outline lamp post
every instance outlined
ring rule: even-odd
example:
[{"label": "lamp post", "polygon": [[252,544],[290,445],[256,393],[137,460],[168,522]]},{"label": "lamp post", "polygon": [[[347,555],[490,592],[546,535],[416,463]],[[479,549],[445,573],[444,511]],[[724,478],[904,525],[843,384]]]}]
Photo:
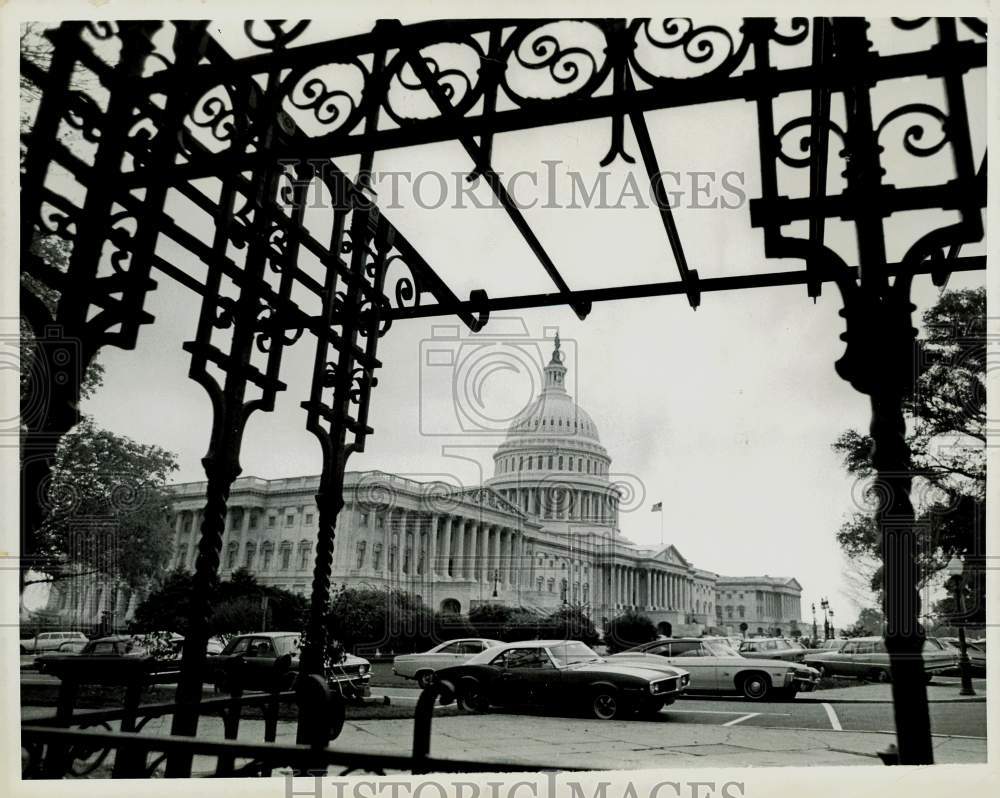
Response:
[{"label": "lamp post", "polygon": [[817,639],[818,635],[816,617],[816,607],[815,603],[811,603],[812,619],[812,637],[814,642]]},{"label": "lamp post", "polygon": [[829,603],[827,599],[823,598],[820,603],[824,616],[824,640],[830,640],[828,615]]},{"label": "lamp post", "polygon": [[498,587],[500,575],[499,569],[495,569],[494,573],[493,588],[492,597],[497,599],[498,595]]},{"label": "lamp post", "polygon": [[830,620],[829,625],[829,638],[836,638],[836,633],[834,621],[834,613],[832,609],[828,610]]}]

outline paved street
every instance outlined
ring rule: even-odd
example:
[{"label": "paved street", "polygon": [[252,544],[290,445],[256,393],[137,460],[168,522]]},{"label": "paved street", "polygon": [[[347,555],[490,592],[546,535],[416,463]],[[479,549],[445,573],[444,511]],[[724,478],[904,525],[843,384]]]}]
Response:
[{"label": "paved street", "polygon": [[[893,714],[888,685],[855,685],[800,696],[794,700],[759,703],[736,697],[695,697],[679,700],[651,720],[596,721],[588,717],[493,710],[484,715],[450,714],[434,718],[432,750],[436,756],[484,759],[499,762],[542,762],[572,768],[631,768],[687,765],[730,766],[880,764],[877,753],[895,742]],[[986,721],[985,680],[975,680],[976,699],[960,699],[957,680],[939,679],[928,689],[937,763],[986,762]],[[334,749],[398,753],[412,748],[413,719],[349,720]],[[378,687],[372,694],[388,696],[395,706],[414,706],[420,691],[407,687]],[[262,721],[246,720],[241,724],[240,739],[258,740],[263,738]],[[222,738],[221,721],[208,717],[201,722],[199,737]],[[281,720],[278,740],[292,742],[295,737],[295,723]],[[52,715],[52,707],[23,707],[22,718]],[[168,733],[169,720],[156,720],[146,727],[148,734]],[[54,677],[25,672],[24,683],[55,683]]]}]

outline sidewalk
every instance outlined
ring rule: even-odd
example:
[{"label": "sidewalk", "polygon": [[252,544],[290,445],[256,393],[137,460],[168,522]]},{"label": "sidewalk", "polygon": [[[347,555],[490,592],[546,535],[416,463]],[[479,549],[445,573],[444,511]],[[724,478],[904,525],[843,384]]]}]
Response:
[{"label": "sidewalk", "polygon": [[[893,734],[877,732],[828,731],[716,725],[596,721],[567,724],[565,719],[533,716],[528,724],[519,716],[499,715],[449,716],[434,719],[430,752],[434,757],[473,759],[496,763],[500,771],[504,763],[543,763],[554,767],[595,770],[676,767],[743,767],[840,765],[882,765],[876,754],[896,741]],[[330,746],[335,751],[396,754],[412,750],[413,721],[409,719],[348,721],[341,736]],[[986,739],[936,736],[933,741],[936,763],[986,763]],[[204,739],[223,739],[222,722],[217,718],[203,718],[197,735]],[[263,721],[243,720],[240,726],[240,740],[255,741],[263,740]],[[295,739],[295,723],[280,721],[277,742],[292,743]],[[169,719],[151,720],[142,733],[168,734]],[[215,762],[198,756],[195,771],[210,772]],[[34,713],[34,708],[23,708],[23,719]]]},{"label": "sidewalk", "polygon": [[[848,686],[798,694],[795,701],[838,703],[892,703],[891,684],[874,683],[870,684],[859,684],[855,682]],[[973,686],[976,696],[960,696],[960,680],[955,679],[953,683],[941,679],[927,685],[928,702],[933,703],[972,702],[985,702],[987,691],[985,679],[973,679]]]}]

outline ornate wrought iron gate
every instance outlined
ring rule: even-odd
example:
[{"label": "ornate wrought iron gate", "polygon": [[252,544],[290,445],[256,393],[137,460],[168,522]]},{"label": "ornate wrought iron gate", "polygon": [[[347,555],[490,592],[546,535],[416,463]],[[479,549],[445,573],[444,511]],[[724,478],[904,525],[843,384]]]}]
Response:
[{"label": "ornate wrought iron gate", "polygon": [[[837,363],[838,374],[871,398],[875,464],[889,500],[881,506],[894,702],[902,763],[931,762],[929,724],[920,657],[909,466],[901,404],[912,382],[911,280],[925,272],[941,285],[950,271],[984,268],[983,257],[960,257],[961,245],[981,240],[986,165],[974,163],[963,78],[986,64],[985,25],[975,19],[894,20],[895,27],[932,40],[909,51],[882,55],[872,47],[865,20],[797,17],[788,23],[747,18],[736,32],[676,19],[658,23],[643,19],[438,21],[409,25],[383,19],[367,34],[296,46],[309,23],[246,23],[245,34],[261,53],[234,59],[201,22],[65,23],[48,33],[54,51],[47,68],[23,59],[23,77],[40,92],[36,112],[22,138],[21,257],[23,273],[58,296],[53,312],[26,283],[21,305],[39,340],[39,358],[56,359],[71,379],[50,385],[45,411],[30,418],[24,438],[23,555],[32,564],[32,534],[46,511],[40,495],[60,436],[75,424],[81,373],[101,346],[134,347],[140,325],[155,323],[144,304],[161,279],[177,281],[200,299],[199,324],[183,348],[191,355],[190,376],[205,388],[213,406],[212,433],[204,463],[208,484],[196,566],[198,613],[186,642],[173,734],[196,733],[206,641],[208,581],[218,569],[228,492],[238,473],[242,434],[250,414],[274,408],[285,348],[310,341],[315,349],[311,384],[301,406],[323,452],[318,535],[304,672],[320,674],[335,532],[347,458],[366,446],[369,395],[376,381],[378,339],[399,319],[456,314],[475,332],[498,310],[566,303],[583,319],[595,301],[682,293],[695,309],[708,292],[803,283],[814,298],[825,281],[835,283],[844,303],[846,353]],[[631,124],[678,272],[677,280],[574,292],[491,165],[494,134],[598,118],[609,120],[609,149],[603,163],[635,157],[625,149],[625,123]],[[554,284],[552,293],[491,299],[482,290],[460,300],[379,208],[367,177],[380,150],[448,140],[459,141],[472,163],[468,177],[485,181]],[[751,203],[751,224],[762,229],[767,257],[804,259],[804,270],[703,279],[688,263],[665,191],[644,112],[740,99],[756,106],[762,192]],[[929,186],[899,187],[884,182],[880,139],[893,121],[912,113],[941,125],[941,139],[927,144],[921,124],[908,126],[904,146],[912,157],[950,150],[955,177]],[[884,221],[893,212],[946,209],[954,218],[920,238],[897,263],[887,261]],[[944,104],[907,104],[874,120],[870,93],[880,83],[909,76],[941,81]],[[859,263],[849,265],[825,240],[830,219],[850,221],[857,232]],[[322,236],[304,223],[307,193],[317,183],[335,200]],[[38,255],[33,242],[52,234],[72,245],[68,268],[60,270]],[[774,102],[792,92],[809,92],[812,111],[778,126]],[[845,190],[830,191],[826,169],[832,141],[845,158]],[[782,192],[778,170],[807,169],[809,192],[801,197]],[[519,70],[550,81],[549,96],[528,96],[510,76]],[[649,50],[677,54],[683,70],[658,69],[642,56]],[[463,49],[477,66],[464,71],[443,61],[442,46]],[[775,66],[775,51],[810,48],[802,66]],[[360,154],[361,168],[353,180],[336,167],[331,158]],[[416,117],[401,108],[400,95],[418,95],[432,109]],[[208,236],[179,223],[170,210],[183,203]],[[172,752],[168,775],[189,773],[191,757]],[[186,255],[168,261],[156,245],[166,237]],[[387,287],[388,264],[405,264],[409,275]],[[843,97],[846,125],[833,121],[831,99]],[[300,742],[310,742],[310,718],[302,715]],[[806,237],[786,232],[795,221],[809,225]],[[786,148],[793,133],[801,134],[797,153]]]}]

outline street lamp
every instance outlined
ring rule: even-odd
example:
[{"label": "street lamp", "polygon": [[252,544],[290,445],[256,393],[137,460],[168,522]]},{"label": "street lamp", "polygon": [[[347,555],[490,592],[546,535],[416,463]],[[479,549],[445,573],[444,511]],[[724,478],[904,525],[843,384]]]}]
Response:
[{"label": "street lamp", "polygon": [[811,603],[812,619],[812,637],[814,642],[816,640],[818,635],[816,617],[816,607],[815,603]]},{"label": "street lamp", "polygon": [[820,604],[824,614],[824,640],[830,640],[830,634],[828,616],[829,603],[826,598],[822,598]]},{"label": "street lamp", "polygon": [[494,599],[498,597],[498,587],[500,575],[499,569],[496,569],[494,573],[493,587],[493,591],[492,595]]},{"label": "street lamp", "polygon": [[832,609],[829,609],[829,614],[830,622],[829,626],[830,628],[830,638],[836,638],[836,633],[834,621],[834,613]]}]

